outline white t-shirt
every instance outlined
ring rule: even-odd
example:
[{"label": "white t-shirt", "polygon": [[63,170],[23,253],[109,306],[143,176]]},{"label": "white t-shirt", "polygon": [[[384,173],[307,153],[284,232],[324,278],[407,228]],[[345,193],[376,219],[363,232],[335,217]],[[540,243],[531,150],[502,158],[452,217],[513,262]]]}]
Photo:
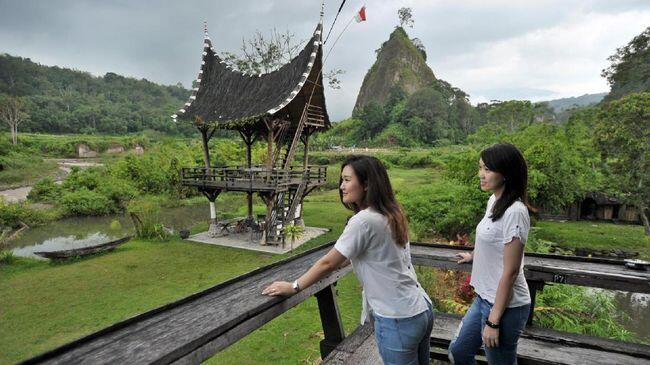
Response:
[{"label": "white t-shirt", "polygon": [[[507,208],[503,216],[494,223],[490,217],[496,199],[493,194],[488,201],[485,215],[476,228],[476,236],[470,284],[478,295],[489,302],[494,303],[499,282],[503,273],[503,255],[505,244],[509,243],[515,238],[519,238],[524,245],[526,243],[530,226],[530,221],[527,207],[520,201],[515,201],[511,206]],[[512,296],[506,307],[516,307],[531,303],[530,293],[524,276],[522,255],[522,261],[518,275],[514,283]]]},{"label": "white t-shirt", "polygon": [[396,318],[402,318],[411,317],[428,310],[427,301],[431,302],[426,293],[418,283],[415,271],[411,262],[410,247],[408,243],[404,248],[397,245],[392,237],[387,218],[383,215],[368,208],[359,212],[350,219],[343,232],[335,244],[334,248],[351,261],[353,269],[363,288],[363,309],[361,317],[361,324],[366,321],[368,309],[372,309],[373,313],[383,317]]}]

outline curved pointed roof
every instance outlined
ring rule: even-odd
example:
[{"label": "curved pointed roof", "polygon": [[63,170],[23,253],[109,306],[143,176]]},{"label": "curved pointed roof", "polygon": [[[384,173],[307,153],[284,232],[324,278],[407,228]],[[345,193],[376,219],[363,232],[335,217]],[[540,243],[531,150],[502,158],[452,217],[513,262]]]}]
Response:
[{"label": "curved pointed roof", "polygon": [[241,125],[259,122],[265,117],[276,117],[284,119],[294,119],[298,110],[301,112],[306,103],[322,108],[326,127],[329,127],[329,119],[326,112],[322,76],[322,17],[312,36],[300,53],[288,63],[273,72],[258,75],[242,73],[228,66],[215,51],[206,30],[201,67],[197,81],[199,86],[193,90],[188,102],[171,118],[175,118],[194,121],[198,118],[207,123],[214,123],[222,128],[236,128]]}]

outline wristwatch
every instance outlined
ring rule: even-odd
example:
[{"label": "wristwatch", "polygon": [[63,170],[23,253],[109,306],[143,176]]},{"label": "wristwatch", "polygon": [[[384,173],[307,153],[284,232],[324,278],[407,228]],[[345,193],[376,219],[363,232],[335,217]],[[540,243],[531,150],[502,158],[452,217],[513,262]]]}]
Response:
[{"label": "wristwatch", "polygon": [[485,322],[486,325],[494,329],[499,329],[500,325],[498,324],[496,324],[492,322],[491,322],[488,318]]},{"label": "wristwatch", "polygon": [[292,283],[292,287],[295,293],[298,293],[301,289],[298,283],[298,280],[296,280]]}]

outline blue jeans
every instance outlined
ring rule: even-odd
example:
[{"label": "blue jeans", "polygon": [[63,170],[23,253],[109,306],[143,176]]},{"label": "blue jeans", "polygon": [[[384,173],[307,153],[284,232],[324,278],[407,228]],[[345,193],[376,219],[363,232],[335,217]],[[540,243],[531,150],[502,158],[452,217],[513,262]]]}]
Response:
[{"label": "blue jeans", "polygon": [[375,335],[377,346],[381,357],[385,365],[428,365],[430,356],[430,336],[433,326],[433,321],[434,317],[431,305],[427,302],[428,306],[428,310],[412,317],[402,318],[388,318],[373,314]]},{"label": "blue jeans", "polygon": [[[477,296],[466,314],[462,320],[455,337],[451,342],[448,350],[451,363],[457,365],[476,364],[475,355],[482,346],[482,334],[485,324],[493,305],[487,301]],[[529,313],[530,304],[506,309],[501,317],[499,333],[499,347],[486,347],[485,352],[489,364],[498,365],[517,365],[516,353],[518,340],[526,324]]]}]

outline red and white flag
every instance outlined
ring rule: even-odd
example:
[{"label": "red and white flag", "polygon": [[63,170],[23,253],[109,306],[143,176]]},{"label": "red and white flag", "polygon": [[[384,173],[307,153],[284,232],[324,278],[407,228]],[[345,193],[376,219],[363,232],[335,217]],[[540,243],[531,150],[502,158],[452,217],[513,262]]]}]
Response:
[{"label": "red and white flag", "polygon": [[366,21],[365,4],[355,16],[355,19],[357,23],[364,21]]}]

